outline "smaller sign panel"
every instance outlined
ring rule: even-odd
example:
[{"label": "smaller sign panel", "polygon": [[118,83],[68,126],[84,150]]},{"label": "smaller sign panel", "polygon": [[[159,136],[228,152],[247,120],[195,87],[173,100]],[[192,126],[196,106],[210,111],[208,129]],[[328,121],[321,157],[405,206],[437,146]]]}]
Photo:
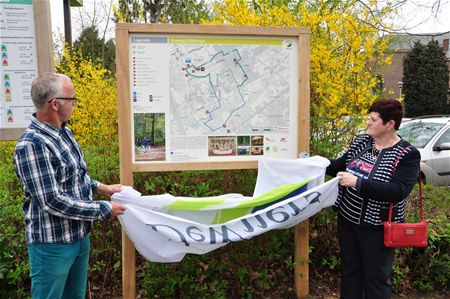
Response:
[{"label": "smaller sign panel", "polygon": [[11,128],[26,128],[30,122],[30,116],[34,111],[34,107],[30,93],[31,84],[37,73],[37,60],[35,40],[35,32],[32,0],[11,0],[7,1],[0,1],[0,100],[0,129]]}]

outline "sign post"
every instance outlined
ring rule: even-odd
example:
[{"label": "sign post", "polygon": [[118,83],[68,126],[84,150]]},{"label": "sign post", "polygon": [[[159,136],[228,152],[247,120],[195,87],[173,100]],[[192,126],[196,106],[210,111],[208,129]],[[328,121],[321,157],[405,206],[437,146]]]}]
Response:
[{"label": "sign post", "polygon": [[[119,122],[119,136],[121,183],[133,186],[133,172],[257,168],[258,159],[263,157],[280,158],[297,158],[300,152],[309,151],[309,52],[310,30],[306,28],[258,27],[233,26],[140,24],[118,24],[116,31],[116,52]],[[298,296],[308,296],[308,266],[297,261],[308,261],[308,225],[296,229],[296,287]],[[123,231],[123,298],[135,298],[135,248]]]}]

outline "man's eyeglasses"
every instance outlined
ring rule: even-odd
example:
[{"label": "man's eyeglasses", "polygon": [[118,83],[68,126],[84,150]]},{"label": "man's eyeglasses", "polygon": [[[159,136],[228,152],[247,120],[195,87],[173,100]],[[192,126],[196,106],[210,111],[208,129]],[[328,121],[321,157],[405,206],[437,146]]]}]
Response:
[{"label": "man's eyeglasses", "polygon": [[74,97],[56,97],[52,99],[47,102],[50,103],[54,100],[60,100],[73,101],[71,102],[76,103],[78,100],[78,98]]}]

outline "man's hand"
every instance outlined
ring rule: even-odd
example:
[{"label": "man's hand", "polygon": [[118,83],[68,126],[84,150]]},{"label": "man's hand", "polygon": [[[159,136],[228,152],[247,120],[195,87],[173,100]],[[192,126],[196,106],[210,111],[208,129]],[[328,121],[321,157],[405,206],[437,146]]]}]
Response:
[{"label": "man's hand", "polygon": [[122,190],[122,186],[121,184],[107,185],[100,183],[99,184],[97,188],[97,192],[98,194],[107,195],[105,196],[111,197],[114,193],[119,192]]},{"label": "man's hand", "polygon": [[112,217],[119,216],[117,215],[122,215],[126,209],[127,208],[123,205],[117,202],[113,201],[111,201],[112,207]]}]

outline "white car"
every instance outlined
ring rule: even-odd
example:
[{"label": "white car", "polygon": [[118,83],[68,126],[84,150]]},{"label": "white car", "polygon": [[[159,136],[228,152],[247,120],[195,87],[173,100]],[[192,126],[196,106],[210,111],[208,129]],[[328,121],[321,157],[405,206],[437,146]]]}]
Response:
[{"label": "white car", "polygon": [[424,183],[430,183],[437,186],[450,186],[450,115],[443,116],[423,116],[411,119],[401,124],[400,128],[397,132],[402,138],[408,141],[418,149],[421,153],[420,172]]}]

